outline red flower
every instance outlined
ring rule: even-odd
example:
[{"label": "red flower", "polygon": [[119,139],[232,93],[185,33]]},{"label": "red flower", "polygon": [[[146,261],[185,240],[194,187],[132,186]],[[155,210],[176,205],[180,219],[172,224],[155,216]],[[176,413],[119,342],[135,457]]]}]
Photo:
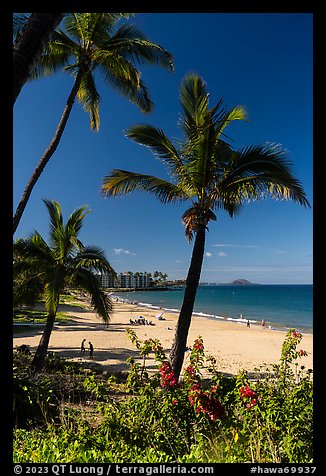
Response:
[{"label": "red flower", "polygon": [[257,394],[247,386],[245,387],[241,387],[240,390],[240,398],[245,399],[250,399],[250,401],[247,401],[246,404],[247,409],[249,409],[251,408],[257,404],[257,399],[260,400],[261,398],[257,396]]},{"label": "red flower", "polygon": [[256,398],[257,396],[255,392],[248,387],[250,386],[245,386],[247,387],[241,387],[240,390],[240,396],[242,399],[247,397],[252,398]]},{"label": "red flower", "polygon": [[191,377],[194,378],[196,377],[196,372],[194,366],[190,365],[186,368],[185,372]]},{"label": "red flower", "polygon": [[169,363],[165,362],[166,363],[163,363],[159,369],[161,374],[161,386],[164,387],[175,387],[178,385],[178,381]]},{"label": "red flower", "polygon": [[294,331],[293,334],[293,336],[299,339],[303,338],[302,337],[302,334],[299,332]]},{"label": "red flower", "polygon": [[213,394],[217,390],[217,386],[213,387],[210,393],[204,392],[200,387],[197,382],[190,390],[189,399],[190,404],[195,407],[195,411],[197,414],[204,413],[213,421],[224,416],[225,412],[224,406],[217,400]]},{"label": "red flower", "polygon": [[203,350],[204,348],[203,342],[202,339],[198,339],[200,338],[196,339],[194,345],[193,344],[193,349],[198,350]]}]

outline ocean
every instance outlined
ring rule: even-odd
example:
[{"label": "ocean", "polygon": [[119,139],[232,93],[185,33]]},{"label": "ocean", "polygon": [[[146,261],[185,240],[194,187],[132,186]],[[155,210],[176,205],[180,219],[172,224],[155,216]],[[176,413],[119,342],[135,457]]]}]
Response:
[{"label": "ocean", "polygon": [[[312,333],[313,329],[313,285],[251,285],[247,286],[225,285],[199,285],[197,292],[194,310],[194,315],[212,319],[222,319],[237,322],[245,322],[249,319],[252,324],[260,324],[263,318],[265,326],[286,331],[290,328],[294,328],[298,331]],[[179,288],[174,290],[158,291],[135,291],[119,293],[112,293],[117,297],[128,302],[136,302],[140,305],[154,309],[160,309],[172,312],[178,312],[182,304],[184,289]],[[243,316],[242,321],[239,315]]]}]

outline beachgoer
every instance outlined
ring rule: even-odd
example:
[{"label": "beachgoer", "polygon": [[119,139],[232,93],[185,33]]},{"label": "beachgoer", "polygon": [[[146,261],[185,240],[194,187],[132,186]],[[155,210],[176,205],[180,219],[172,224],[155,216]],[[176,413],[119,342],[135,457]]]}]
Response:
[{"label": "beachgoer", "polygon": [[251,321],[247,320],[247,327],[250,328],[250,322]]},{"label": "beachgoer", "polygon": [[91,342],[89,340],[89,356],[92,360],[93,358],[93,356],[94,348]]},{"label": "beachgoer", "polygon": [[262,327],[265,327],[265,322],[263,318],[261,322]]},{"label": "beachgoer", "polygon": [[81,353],[85,353],[86,350],[85,347],[86,338],[84,338],[81,344]]}]

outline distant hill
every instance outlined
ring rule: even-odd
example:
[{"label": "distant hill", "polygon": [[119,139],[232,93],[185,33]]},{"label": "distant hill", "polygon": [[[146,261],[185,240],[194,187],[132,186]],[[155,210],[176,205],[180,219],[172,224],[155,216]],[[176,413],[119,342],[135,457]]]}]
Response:
[{"label": "distant hill", "polygon": [[230,284],[235,285],[253,285],[256,283],[253,283],[245,279],[235,279],[237,280],[233,280]]},{"label": "distant hill", "polygon": [[211,282],[207,283],[201,282],[200,285],[205,286],[227,286],[231,285],[240,286],[255,286],[259,285],[257,283],[253,283],[245,279],[236,279],[231,282],[225,283],[213,283]]}]

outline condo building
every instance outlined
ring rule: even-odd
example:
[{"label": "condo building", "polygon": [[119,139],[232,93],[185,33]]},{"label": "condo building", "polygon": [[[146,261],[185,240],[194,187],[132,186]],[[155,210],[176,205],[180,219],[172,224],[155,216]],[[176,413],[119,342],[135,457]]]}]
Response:
[{"label": "condo building", "polygon": [[102,287],[109,288],[145,288],[150,287],[151,282],[151,278],[147,274],[139,273],[133,273],[127,272],[129,273],[120,273],[116,279],[111,275],[105,273],[99,274],[99,280]]}]

